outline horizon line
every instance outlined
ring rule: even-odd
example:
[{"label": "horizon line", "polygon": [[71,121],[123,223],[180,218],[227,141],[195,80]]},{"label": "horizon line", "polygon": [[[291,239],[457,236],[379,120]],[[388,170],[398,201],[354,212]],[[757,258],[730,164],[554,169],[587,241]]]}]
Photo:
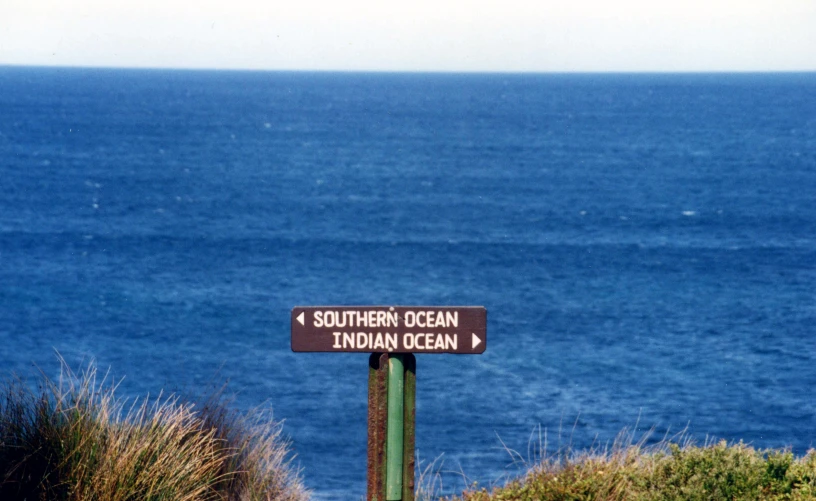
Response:
[{"label": "horizon line", "polygon": [[0,68],[60,69],[93,70],[118,70],[222,72],[291,73],[336,73],[359,74],[408,74],[473,75],[711,75],[720,74],[747,75],[770,74],[807,74],[816,73],[816,69],[684,69],[676,70],[657,69],[641,70],[611,70],[607,69],[587,70],[491,70],[479,69],[468,70],[410,69],[375,69],[313,68],[258,68],[178,66],[113,66],[105,65],[31,64],[9,63],[0,62]]}]

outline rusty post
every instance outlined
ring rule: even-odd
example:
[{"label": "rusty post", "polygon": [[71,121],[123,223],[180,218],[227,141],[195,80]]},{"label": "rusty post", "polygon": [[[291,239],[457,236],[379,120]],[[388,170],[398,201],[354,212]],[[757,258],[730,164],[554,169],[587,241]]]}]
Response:
[{"label": "rusty post", "polygon": [[388,353],[373,353],[369,359],[369,365],[368,428],[368,462],[367,487],[368,501],[385,501],[386,477],[386,444],[387,422],[387,399]]},{"label": "rusty post", "polygon": [[416,386],[416,357],[412,354],[406,354],[404,358],[405,377],[404,388],[404,424],[403,455],[403,494],[402,501],[414,501],[415,487],[415,408]]}]

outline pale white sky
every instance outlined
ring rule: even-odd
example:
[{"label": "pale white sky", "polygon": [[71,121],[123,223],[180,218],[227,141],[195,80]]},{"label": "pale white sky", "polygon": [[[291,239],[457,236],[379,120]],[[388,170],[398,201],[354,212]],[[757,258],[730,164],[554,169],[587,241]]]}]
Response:
[{"label": "pale white sky", "polygon": [[426,71],[816,71],[816,0],[538,0],[444,0],[380,1],[266,0],[0,0],[0,64],[94,66],[263,69]]}]

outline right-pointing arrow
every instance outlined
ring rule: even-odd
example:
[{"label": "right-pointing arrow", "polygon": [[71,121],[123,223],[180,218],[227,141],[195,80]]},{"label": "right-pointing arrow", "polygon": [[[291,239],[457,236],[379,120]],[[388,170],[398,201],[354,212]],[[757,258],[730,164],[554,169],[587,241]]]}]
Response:
[{"label": "right-pointing arrow", "polygon": [[472,348],[475,349],[482,341],[474,334],[476,333],[472,333]]}]

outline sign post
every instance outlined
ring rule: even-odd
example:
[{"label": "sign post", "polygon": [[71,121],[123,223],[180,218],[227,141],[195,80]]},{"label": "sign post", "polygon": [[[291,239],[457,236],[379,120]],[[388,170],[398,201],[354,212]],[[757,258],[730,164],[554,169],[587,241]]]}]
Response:
[{"label": "sign post", "polygon": [[482,354],[486,347],[486,311],[484,307],[325,306],[293,308],[291,314],[291,344],[293,352],[370,352],[369,363],[367,501],[414,501],[416,361],[414,353]]},{"label": "sign post", "polygon": [[386,501],[402,500],[403,483],[404,421],[404,379],[405,373],[402,354],[389,356],[388,374],[387,405],[388,410],[386,452],[387,456],[386,467]]}]

